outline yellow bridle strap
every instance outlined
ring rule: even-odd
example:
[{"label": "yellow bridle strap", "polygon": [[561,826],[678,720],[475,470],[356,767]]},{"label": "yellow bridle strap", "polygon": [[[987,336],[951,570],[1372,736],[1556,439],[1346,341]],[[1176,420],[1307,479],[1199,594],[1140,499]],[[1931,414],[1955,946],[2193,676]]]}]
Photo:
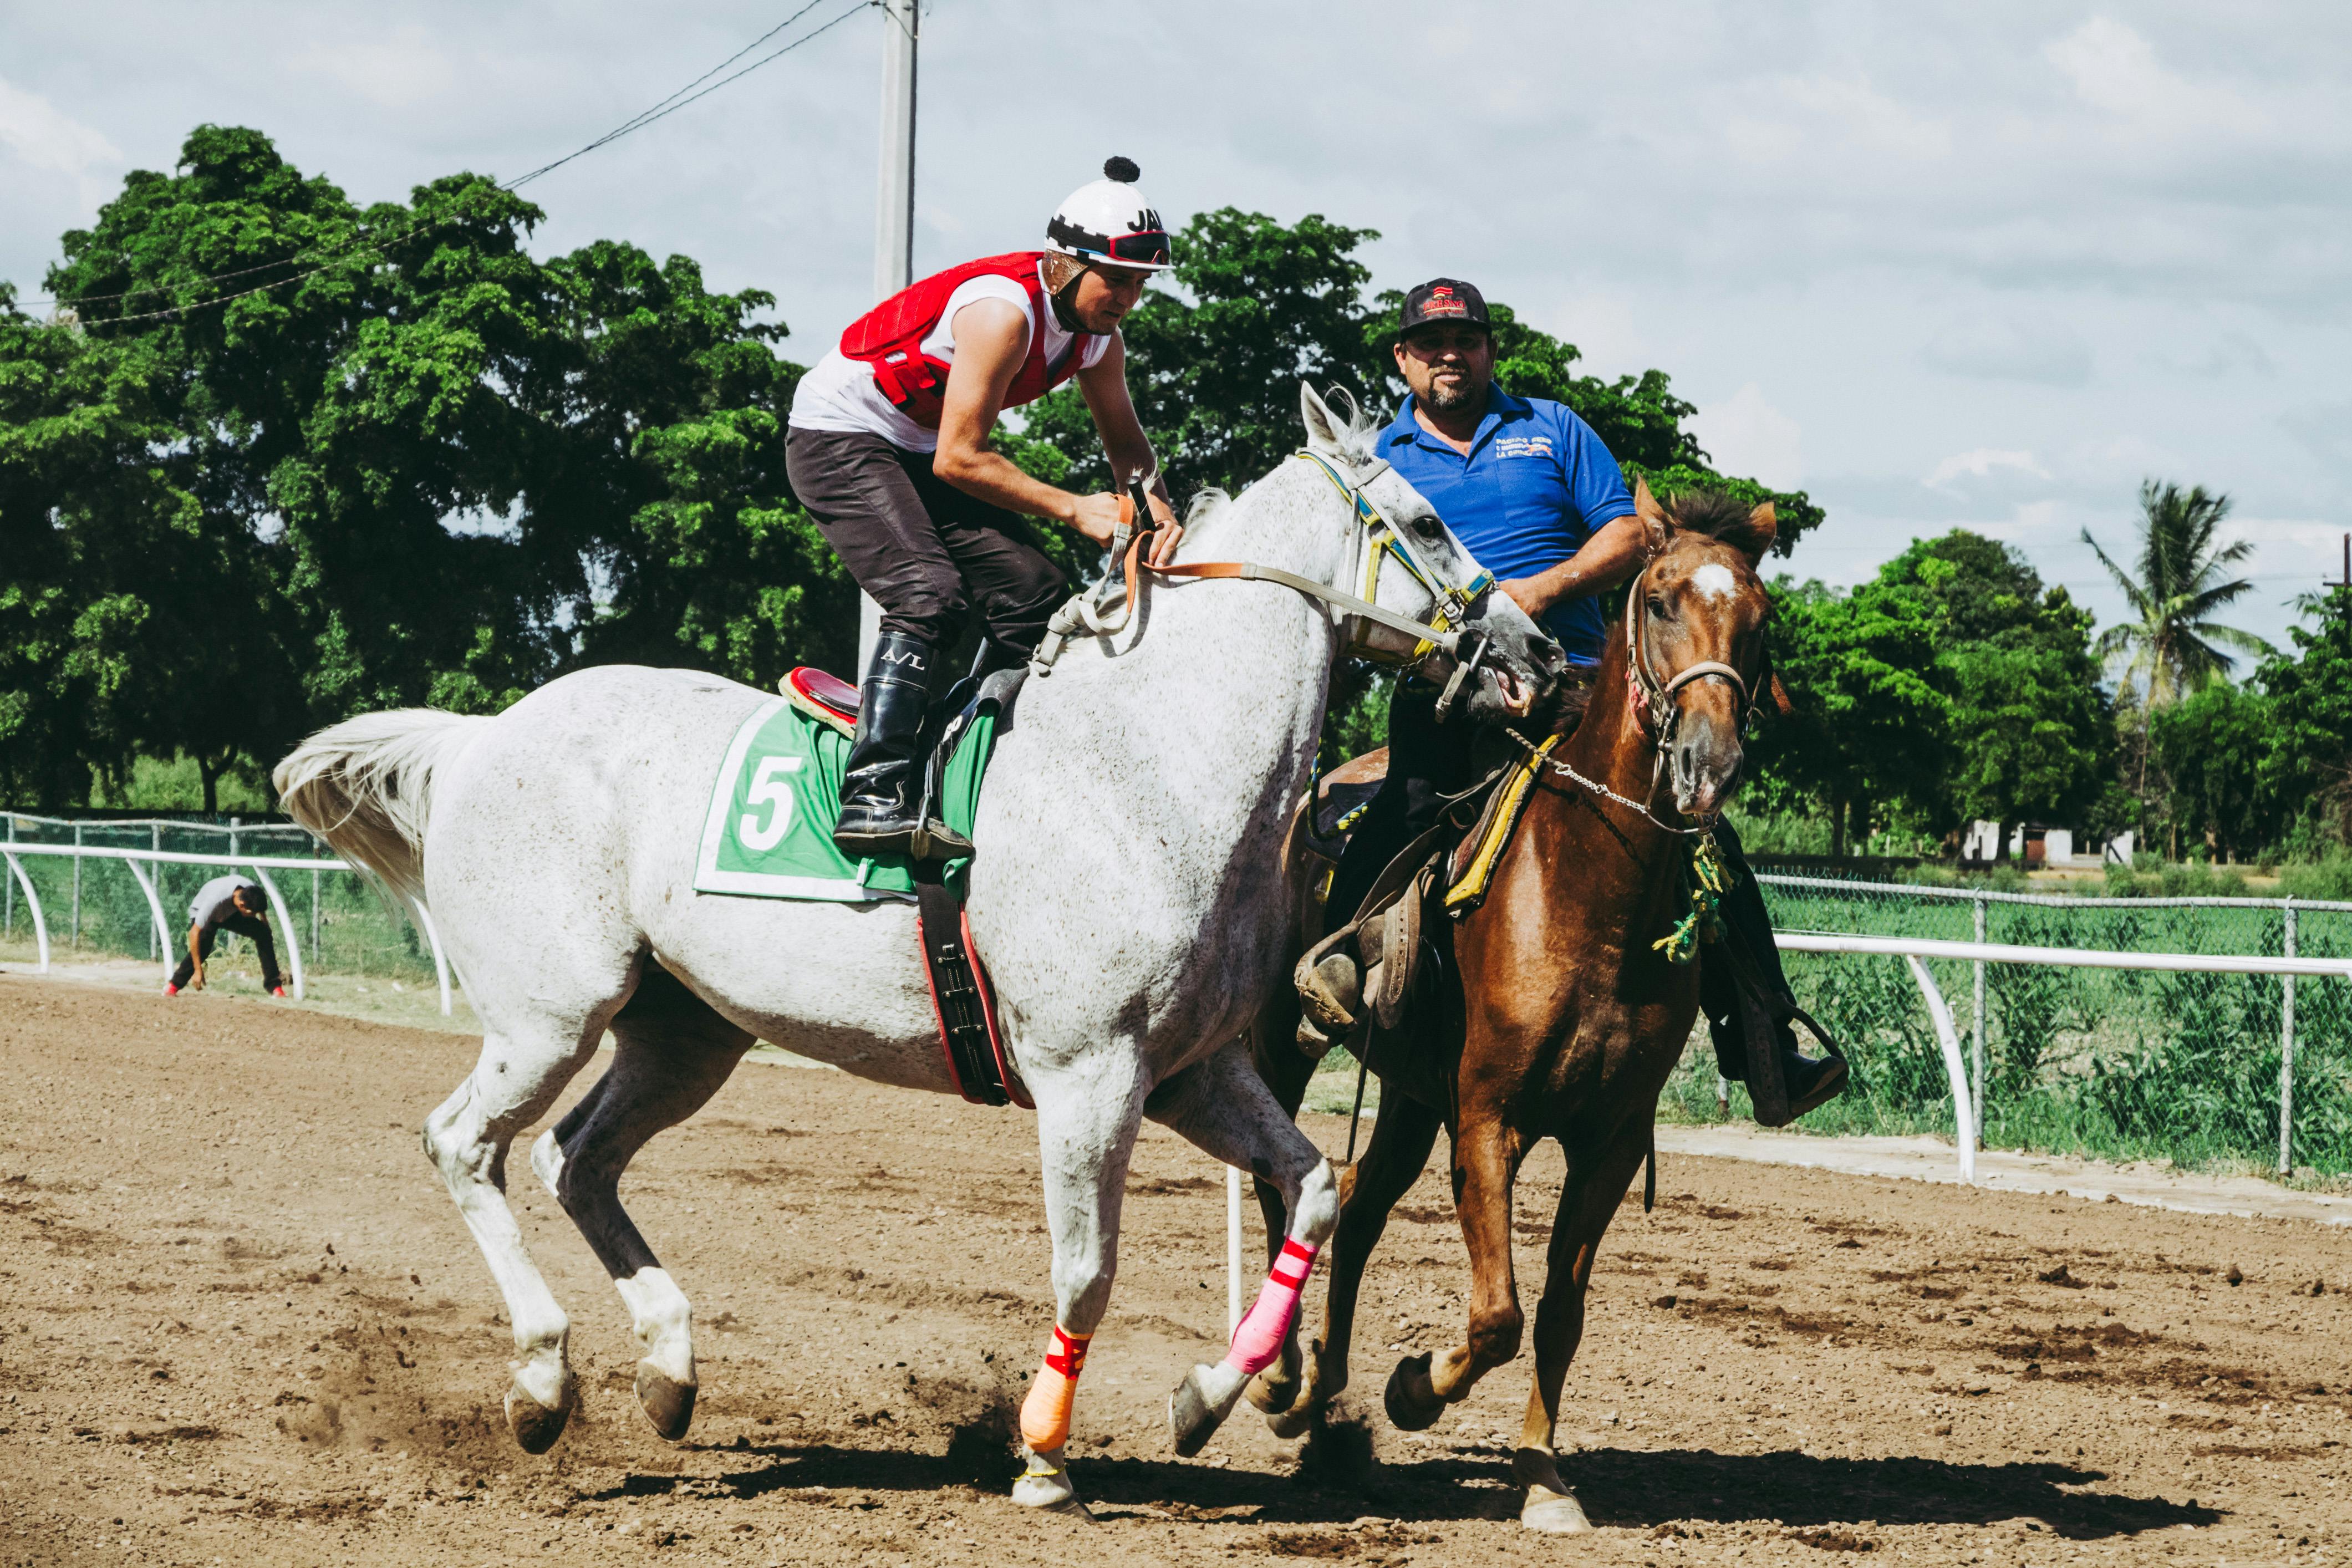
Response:
[{"label": "yellow bridle strap", "polygon": [[[1314,464],[1338,490],[1349,498],[1358,521],[1370,536],[1360,597],[1377,604],[1379,581],[1384,556],[1391,556],[1436,602],[1427,625],[1433,632],[1448,633],[1467,621],[1477,599],[1496,585],[1492,574],[1481,570],[1468,585],[1457,589],[1444,584],[1425,566],[1404,536],[1369,499],[1361,483],[1353,482],[1320,454],[1306,450],[1295,455]],[[1415,663],[1424,658],[1438,646],[1424,637],[1409,655],[1402,656],[1359,647],[1350,650],[1377,662]],[[1368,628],[1360,625],[1355,638],[1360,645]]]}]

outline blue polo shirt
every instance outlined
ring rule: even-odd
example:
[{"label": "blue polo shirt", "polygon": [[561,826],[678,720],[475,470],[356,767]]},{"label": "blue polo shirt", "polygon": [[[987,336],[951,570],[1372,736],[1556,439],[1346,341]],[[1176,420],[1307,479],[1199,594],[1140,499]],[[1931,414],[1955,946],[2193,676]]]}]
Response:
[{"label": "blue polo shirt", "polygon": [[[1597,434],[1569,407],[1555,401],[1518,398],[1496,386],[1466,456],[1418,426],[1412,395],[1381,438],[1380,452],[1428,500],[1470,554],[1499,581],[1536,575],[1570,558],[1603,524],[1636,510],[1619,468]],[[1598,663],[1604,648],[1605,626],[1595,597],[1565,600],[1546,614],[1542,624],[1576,664]]]}]

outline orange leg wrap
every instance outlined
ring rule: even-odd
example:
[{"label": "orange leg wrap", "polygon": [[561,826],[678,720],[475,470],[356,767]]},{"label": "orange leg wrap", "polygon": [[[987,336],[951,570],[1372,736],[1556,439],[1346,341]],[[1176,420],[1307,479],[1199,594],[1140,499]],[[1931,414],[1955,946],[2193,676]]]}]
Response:
[{"label": "orange leg wrap", "polygon": [[1056,1325],[1053,1331],[1053,1343],[1022,1406],[1021,1431],[1024,1441],[1034,1454],[1058,1450],[1066,1445],[1069,1432],[1077,1378],[1082,1371],[1091,1336],[1071,1336]]}]

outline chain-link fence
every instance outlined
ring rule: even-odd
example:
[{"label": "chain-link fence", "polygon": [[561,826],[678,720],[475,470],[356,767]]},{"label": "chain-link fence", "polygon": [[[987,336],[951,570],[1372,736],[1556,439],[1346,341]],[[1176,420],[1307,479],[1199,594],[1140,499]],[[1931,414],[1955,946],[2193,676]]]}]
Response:
[{"label": "chain-link fence", "polygon": [[[2149,973],[1928,959],[1969,1051],[1986,1143],[2127,1158],[2290,1164],[2333,1175],[2352,1169],[2352,980]],[[2247,899],[2114,899],[1979,891],[1766,874],[1759,877],[1777,929],[2129,952],[2322,958],[2352,956],[2352,904]],[[1948,1131],[1954,1111],[1936,1037],[1921,993],[1899,957],[1788,954],[1789,975],[1800,1000],[1839,1037],[1854,1060],[1854,1087],[1806,1121],[1819,1131]],[[1713,1115],[1717,1090],[1710,1051],[1689,1052],[1670,1092],[1685,1115]],[[2280,1113],[2292,1011],[2291,1158],[2281,1161]]]},{"label": "chain-link fence", "polygon": [[[286,902],[289,928],[280,940],[299,942],[312,973],[433,985],[436,977],[431,951],[413,921],[396,910],[359,874],[349,871],[279,869],[271,878]],[[76,956],[163,959],[147,898],[130,863],[117,858],[22,854],[16,863],[32,884],[46,919],[53,962],[68,962]],[[134,820],[72,819],[0,814],[0,843],[142,851],[160,854],[331,859],[332,856],[308,830],[291,825],[208,823],[163,818]],[[147,861],[140,868],[152,877],[174,946],[185,942],[190,901],[203,883],[239,867]],[[0,870],[0,952],[22,961],[34,955],[33,925],[15,877]],[[221,951],[233,954],[240,939],[224,932]]]}]

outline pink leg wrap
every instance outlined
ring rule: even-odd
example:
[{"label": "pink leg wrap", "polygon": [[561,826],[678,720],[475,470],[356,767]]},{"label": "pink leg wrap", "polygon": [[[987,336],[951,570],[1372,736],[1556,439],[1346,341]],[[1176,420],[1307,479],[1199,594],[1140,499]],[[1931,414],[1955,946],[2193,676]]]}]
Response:
[{"label": "pink leg wrap", "polygon": [[1318,1250],[1287,1237],[1259,1297],[1235,1330],[1225,1363],[1252,1376],[1277,1360],[1299,1307],[1302,1293]]},{"label": "pink leg wrap", "polygon": [[1024,1443],[1034,1452],[1059,1450],[1066,1443],[1070,1428],[1076,1381],[1082,1370],[1091,1337],[1071,1336],[1056,1325],[1053,1333],[1053,1344],[1022,1407],[1020,1426]]}]

